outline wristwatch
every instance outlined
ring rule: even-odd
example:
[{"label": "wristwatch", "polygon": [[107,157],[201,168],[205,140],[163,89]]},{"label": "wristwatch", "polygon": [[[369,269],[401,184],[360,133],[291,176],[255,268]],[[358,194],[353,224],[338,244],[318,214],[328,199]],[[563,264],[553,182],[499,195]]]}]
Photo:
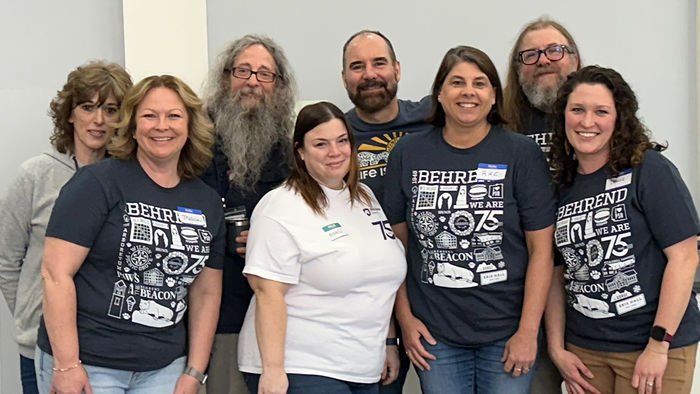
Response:
[{"label": "wristwatch", "polygon": [[387,338],[386,341],[386,346],[398,346],[399,344],[399,339],[397,338]]},{"label": "wristwatch", "polygon": [[198,380],[201,385],[203,385],[206,383],[208,376],[207,374],[202,373],[190,366],[188,366],[183,373],[187,375],[191,376]]},{"label": "wristwatch", "polygon": [[669,343],[669,345],[672,341],[674,337],[673,335],[669,334],[665,328],[661,326],[653,326],[650,331],[650,337],[655,340],[660,342],[664,341]]}]

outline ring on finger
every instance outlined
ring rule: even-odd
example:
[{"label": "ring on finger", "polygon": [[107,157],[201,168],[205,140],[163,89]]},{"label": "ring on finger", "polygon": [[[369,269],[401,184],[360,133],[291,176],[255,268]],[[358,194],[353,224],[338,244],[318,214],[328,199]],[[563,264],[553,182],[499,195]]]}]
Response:
[{"label": "ring on finger", "polygon": [[521,372],[523,370],[520,368],[515,368],[514,370],[517,372]]},{"label": "ring on finger", "polygon": [[648,381],[647,380],[646,385],[651,387],[652,385],[653,387],[654,383],[653,381]]}]

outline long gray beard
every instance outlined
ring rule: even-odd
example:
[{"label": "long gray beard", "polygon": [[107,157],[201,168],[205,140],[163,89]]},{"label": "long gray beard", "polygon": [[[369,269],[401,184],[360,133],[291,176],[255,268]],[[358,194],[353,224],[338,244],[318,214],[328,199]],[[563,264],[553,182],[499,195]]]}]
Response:
[{"label": "long gray beard", "polygon": [[232,185],[244,190],[250,191],[259,180],[272,148],[279,143],[281,156],[272,160],[289,163],[291,139],[292,115],[288,110],[287,106],[266,95],[255,108],[247,109],[240,105],[239,95],[224,97],[219,100],[216,106],[212,108],[215,126],[215,133],[219,136],[221,144],[220,148],[227,157],[230,171],[229,180]]}]

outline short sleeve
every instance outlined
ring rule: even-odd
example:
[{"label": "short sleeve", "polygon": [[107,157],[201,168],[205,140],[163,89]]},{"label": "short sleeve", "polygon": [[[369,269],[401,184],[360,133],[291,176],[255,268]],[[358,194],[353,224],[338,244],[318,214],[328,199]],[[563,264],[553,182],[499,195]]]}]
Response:
[{"label": "short sleeve", "polygon": [[407,141],[410,140],[410,135],[403,137],[397,144],[390,154],[387,165],[387,171],[384,178],[384,190],[383,201],[381,201],[382,207],[390,224],[393,225],[406,221],[406,208],[407,200],[402,187],[403,157],[403,151]]},{"label": "short sleeve", "polygon": [[639,171],[638,180],[636,178],[638,198],[642,211],[649,225],[650,230],[661,248],[666,248],[692,236],[700,234],[700,226],[691,195],[678,170],[670,161],[659,153],[654,151],[647,151]]},{"label": "short sleeve", "polygon": [[279,222],[267,216],[253,214],[246,249],[246,259],[243,271],[246,275],[250,274],[284,283],[293,284],[298,284],[301,269],[299,248],[291,235]]},{"label": "short sleeve", "polygon": [[516,198],[520,217],[524,230],[529,231],[535,231],[551,226],[555,222],[556,216],[554,190],[548,165],[537,144],[528,138],[524,143],[520,144],[514,182],[514,194]]},{"label": "short sleeve", "polygon": [[217,227],[211,242],[210,247],[209,258],[206,264],[208,267],[216,269],[223,269],[226,237],[226,228],[223,216],[223,210],[220,204],[218,204],[218,209],[215,215],[214,222]]},{"label": "short sleeve", "polygon": [[62,188],[53,209],[45,236],[58,238],[84,247],[91,248],[96,237],[105,222],[110,208],[107,195],[107,191],[102,183],[89,168],[83,168]]}]

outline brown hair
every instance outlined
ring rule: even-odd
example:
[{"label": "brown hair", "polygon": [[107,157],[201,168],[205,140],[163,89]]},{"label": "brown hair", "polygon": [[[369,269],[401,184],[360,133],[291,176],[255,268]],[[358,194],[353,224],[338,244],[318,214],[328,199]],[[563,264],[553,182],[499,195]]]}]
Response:
[{"label": "brown hair", "polygon": [[439,95],[443,85],[450,71],[458,64],[463,62],[467,62],[475,65],[486,75],[494,89],[496,94],[495,103],[491,108],[487,116],[487,121],[493,125],[499,125],[503,123],[503,119],[501,115],[503,102],[501,85],[497,70],[487,54],[477,48],[466,46],[457,46],[447,51],[443,58],[438,70],[432,86],[432,111],[425,121],[437,127],[441,127],[445,125],[445,112],[438,100]]},{"label": "brown hair", "polygon": [[506,79],[506,85],[503,92],[504,108],[503,114],[509,129],[519,132],[523,132],[525,127],[523,115],[526,109],[530,107],[529,101],[522,89],[520,85],[518,74],[522,65],[519,60],[519,51],[525,36],[530,32],[547,28],[552,27],[561,33],[567,41],[567,45],[571,50],[570,55],[579,57],[577,69],[580,69],[580,57],[577,45],[572,35],[559,23],[549,19],[544,18],[540,18],[526,25],[520,33],[511,52],[509,60],[509,67]]},{"label": "brown hair", "polygon": [[154,88],[163,87],[170,89],[176,93],[185,105],[188,117],[188,138],[180,154],[178,162],[178,175],[184,179],[191,179],[199,176],[208,167],[213,155],[211,149],[214,141],[213,126],[202,110],[202,103],[195,93],[181,80],[171,75],[149,76],[139,82],[128,91],[120,110],[118,128],[115,137],[108,146],[109,153],[114,157],[122,159],[135,158],[138,147],[134,137],[136,129],[136,109],[149,91]]},{"label": "brown hair", "polygon": [[347,129],[349,142],[352,147],[349,172],[343,178],[350,193],[351,203],[360,201],[370,205],[371,199],[367,191],[360,187],[358,177],[359,167],[357,159],[357,149],[355,145],[355,138],[348,120],[339,108],[330,102],[320,102],[303,107],[297,116],[293,137],[293,161],[292,172],[286,182],[286,186],[300,194],[309,207],[317,214],[324,215],[324,210],[327,205],[327,200],[318,182],[310,175],[298,150],[304,146],[304,136],[311,130],[319,125],[334,119],[340,119]]},{"label": "brown hair", "polygon": [[624,170],[641,164],[644,152],[649,149],[661,151],[667,147],[649,140],[647,129],[637,117],[638,103],[635,94],[619,73],[612,69],[595,66],[587,66],[569,75],[565,83],[560,89],[554,106],[553,131],[554,132],[549,156],[554,182],[561,187],[571,185],[577,170],[578,164],[575,154],[566,137],[565,122],[565,113],[569,96],[578,85],[585,84],[599,84],[605,86],[611,93],[615,104],[616,114],[615,127],[610,142],[610,150],[607,168],[611,176],[615,176]]},{"label": "brown hair", "polygon": [[74,126],[69,120],[74,108],[81,104],[92,100],[96,93],[98,97],[97,102],[100,106],[108,97],[110,93],[114,95],[118,103],[122,101],[128,89],[133,85],[128,73],[119,64],[96,61],[78,67],[68,74],[67,80],[63,87],[49,105],[49,114],[54,124],[54,130],[49,140],[56,150],[62,153],[74,153]]}]

